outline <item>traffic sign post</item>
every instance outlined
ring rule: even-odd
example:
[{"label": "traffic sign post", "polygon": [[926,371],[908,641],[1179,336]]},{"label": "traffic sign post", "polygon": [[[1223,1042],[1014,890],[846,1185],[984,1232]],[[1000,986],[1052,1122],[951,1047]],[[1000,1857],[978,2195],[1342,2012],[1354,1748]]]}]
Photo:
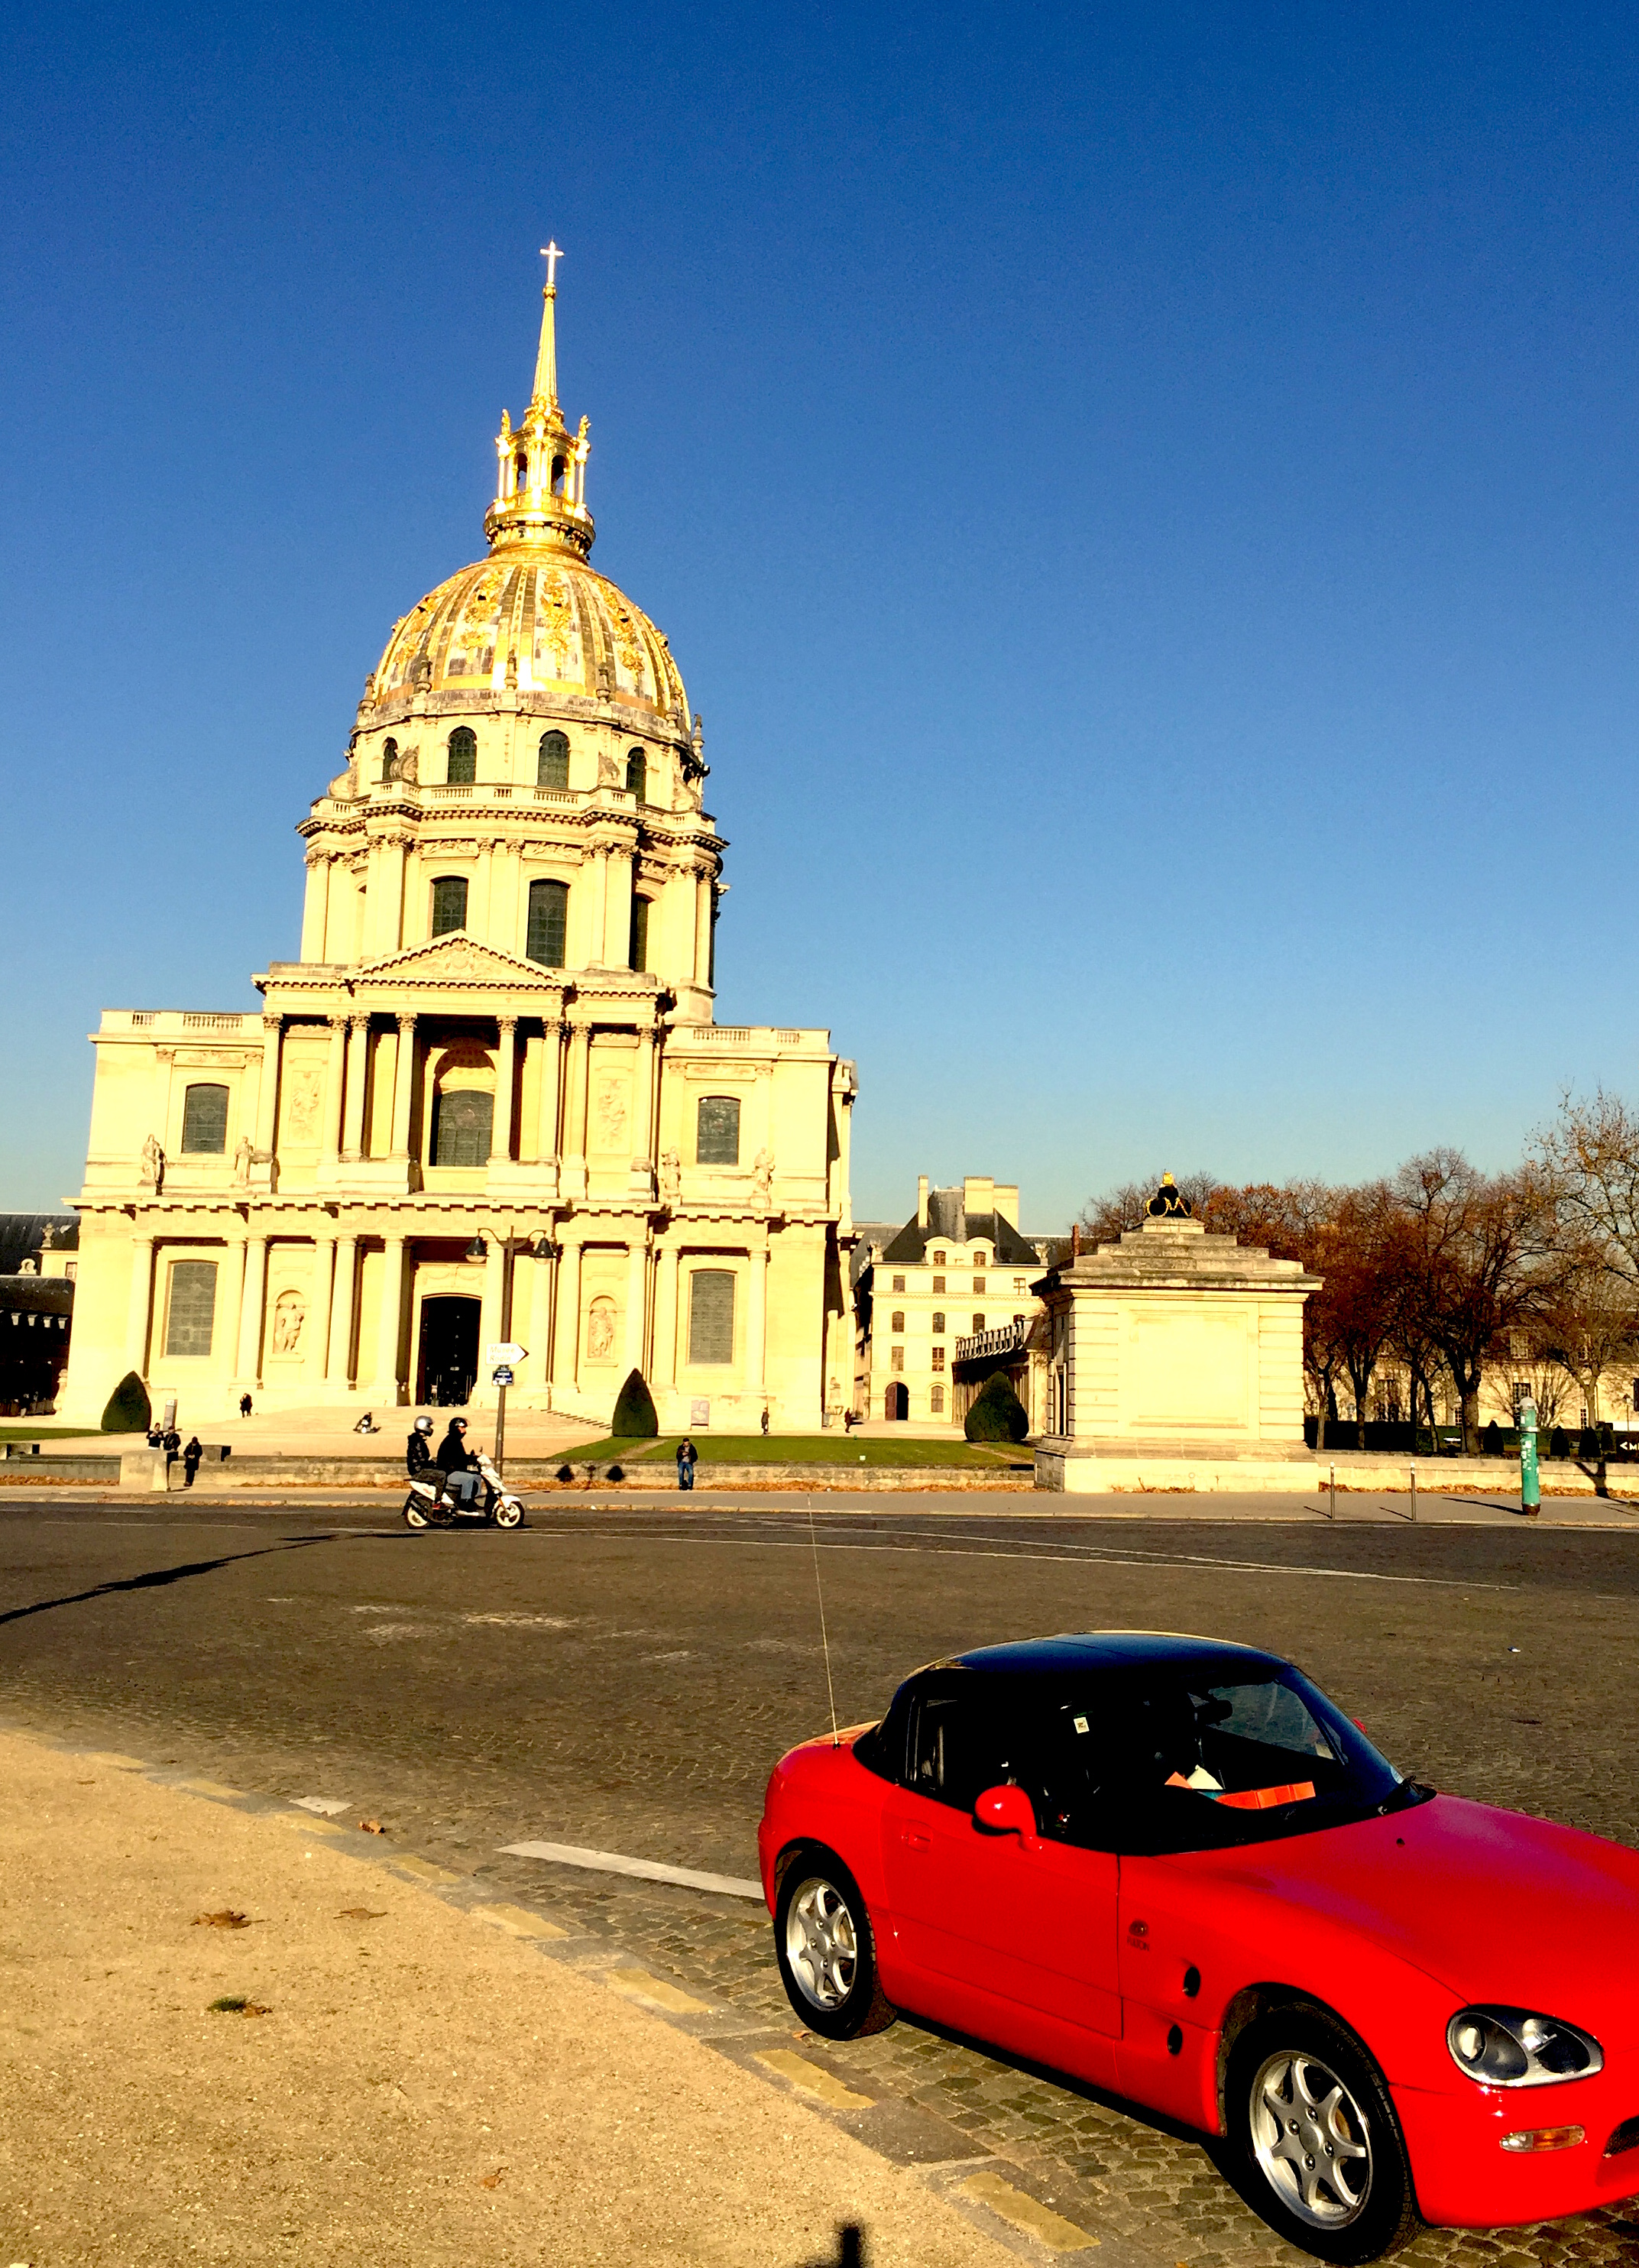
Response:
[{"label": "traffic sign post", "polygon": [[1521,1512],[1524,1516],[1538,1516],[1540,1497],[1538,1456],[1537,1414],[1533,1400],[1528,1395],[1520,1404],[1518,1417],[1521,1473]]},{"label": "traffic sign post", "polygon": [[494,1457],[497,1476],[503,1474],[506,1398],[507,1388],[514,1382],[514,1373],[509,1358],[520,1359],[527,1351],[503,1342],[487,1350],[491,1359],[500,1358],[492,1372],[492,1381],[497,1388],[497,1404]]}]

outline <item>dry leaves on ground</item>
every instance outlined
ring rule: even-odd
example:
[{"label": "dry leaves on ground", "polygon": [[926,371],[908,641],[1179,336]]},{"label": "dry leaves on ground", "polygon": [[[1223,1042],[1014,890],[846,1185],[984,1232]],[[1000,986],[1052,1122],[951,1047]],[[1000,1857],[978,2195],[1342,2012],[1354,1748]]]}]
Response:
[{"label": "dry leaves on ground", "polygon": [[358,1822],[359,1830],[371,1834],[385,1835],[386,1830],[380,1822],[371,1819],[367,1819]]},{"label": "dry leaves on ground", "polygon": [[493,2191],[499,2186],[504,2169],[504,2166],[499,2166],[490,2174],[478,2178],[478,2185]]},{"label": "dry leaves on ground", "polygon": [[366,1919],[385,1918],[386,1910],[370,1910],[358,1905],[340,1910],[337,1918],[361,1921]]},{"label": "dry leaves on ground", "polygon": [[249,1999],[244,1996],[226,1995],[218,1998],[209,2004],[208,2012],[237,2014],[247,2017],[261,2017],[270,2013],[269,2007]]}]

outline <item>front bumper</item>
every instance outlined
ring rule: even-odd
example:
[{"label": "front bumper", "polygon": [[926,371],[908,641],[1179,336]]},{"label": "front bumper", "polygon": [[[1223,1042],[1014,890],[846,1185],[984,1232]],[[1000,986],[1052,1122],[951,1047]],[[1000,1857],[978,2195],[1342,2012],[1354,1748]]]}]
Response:
[{"label": "front bumper", "polygon": [[[1593,2078],[1553,2086],[1513,2089],[1479,2088],[1453,2072],[1453,2087],[1434,2090],[1390,2085],[1407,2146],[1422,2215],[1436,2226],[1480,2228],[1518,2226],[1588,2212],[1639,2195],[1639,2140],[1613,2155],[1606,2154],[1611,2137],[1639,2117],[1639,2050],[1608,2055],[1605,2068]],[[1512,2132],[1571,2126],[1585,2129],[1583,2143],[1539,2154],[1504,2150],[1501,2139]]]}]

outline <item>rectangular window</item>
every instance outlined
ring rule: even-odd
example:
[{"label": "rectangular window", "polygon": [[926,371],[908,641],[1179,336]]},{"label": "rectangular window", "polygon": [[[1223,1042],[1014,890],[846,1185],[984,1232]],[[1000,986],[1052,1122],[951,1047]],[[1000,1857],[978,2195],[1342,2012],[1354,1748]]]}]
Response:
[{"label": "rectangular window", "polygon": [[644,971],[647,968],[647,955],[650,902],[647,898],[635,895],[632,901],[629,930],[628,967],[634,971]]},{"label": "rectangular window", "polygon": [[727,1270],[695,1270],[690,1277],[688,1360],[691,1365],[730,1365],[733,1359],[735,1277]]},{"label": "rectangular window", "polygon": [[561,880],[546,879],[532,880],[529,887],[526,953],[529,959],[545,967],[560,968],[565,966],[566,952],[568,884]]},{"label": "rectangular window", "polygon": [[904,1275],[900,1274],[893,1276],[891,1282],[891,1289],[894,1292],[903,1293],[906,1289],[906,1278]]},{"label": "rectangular window", "polygon": [[1014,1277],[1012,1287],[1016,1293],[1023,1292],[1027,1289],[1026,1279],[1023,1277]]},{"label": "rectangular window", "polygon": [[972,1322],[972,1328],[974,1335],[982,1334],[985,1329],[985,1318],[982,1313],[974,1313]]},{"label": "rectangular window", "polygon": [[986,1289],[986,1278],[982,1273],[975,1273],[973,1284],[974,1291],[977,1293],[983,1293]]},{"label": "rectangular window", "polygon": [[211,1352],[217,1264],[214,1262],[177,1261],[172,1265],[165,1348],[167,1357],[208,1358]]},{"label": "rectangular window", "polygon": [[430,934],[434,937],[464,929],[467,922],[467,881],[465,876],[447,876],[435,879],[432,884]]},{"label": "rectangular window", "polygon": [[894,1346],[891,1351],[890,1368],[892,1373],[897,1374],[904,1373],[905,1366],[905,1349],[901,1346]]},{"label": "rectangular window", "polygon": [[184,1154],[224,1154],[226,1147],[229,1090],[224,1085],[195,1084],[186,1087],[181,1145]]},{"label": "rectangular window", "polygon": [[942,1415],[944,1408],[944,1388],[941,1385],[937,1384],[931,1387],[930,1399],[930,1415]]},{"label": "rectangular window", "polygon": [[946,1288],[946,1279],[943,1274],[935,1274],[932,1278],[931,1288],[935,1294],[943,1294]]},{"label": "rectangular window", "polygon": [[707,1095],[700,1099],[697,1114],[696,1162],[701,1165],[739,1166],[740,1101],[737,1096]]},{"label": "rectangular window", "polygon": [[490,1154],[494,1099],[489,1092],[458,1090],[448,1093],[440,1092],[436,1098],[432,1164],[437,1166],[474,1167],[486,1165]]},{"label": "rectangular window", "polygon": [[935,1345],[931,1351],[931,1367],[935,1373],[943,1373],[945,1368],[946,1349],[942,1345]]}]

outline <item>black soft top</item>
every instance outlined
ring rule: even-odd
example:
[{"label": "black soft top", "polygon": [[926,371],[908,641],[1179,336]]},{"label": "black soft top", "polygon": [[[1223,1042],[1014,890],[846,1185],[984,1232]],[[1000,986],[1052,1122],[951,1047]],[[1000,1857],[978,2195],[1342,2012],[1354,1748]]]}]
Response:
[{"label": "black soft top", "polygon": [[1250,1673],[1275,1674],[1291,1666],[1282,1658],[1260,1649],[1192,1635],[1137,1631],[1073,1632],[977,1648],[930,1667],[960,1668],[986,1673],[1047,1678],[1099,1671],[1185,1667],[1200,1669],[1221,1668],[1226,1676],[1245,1678]]}]

